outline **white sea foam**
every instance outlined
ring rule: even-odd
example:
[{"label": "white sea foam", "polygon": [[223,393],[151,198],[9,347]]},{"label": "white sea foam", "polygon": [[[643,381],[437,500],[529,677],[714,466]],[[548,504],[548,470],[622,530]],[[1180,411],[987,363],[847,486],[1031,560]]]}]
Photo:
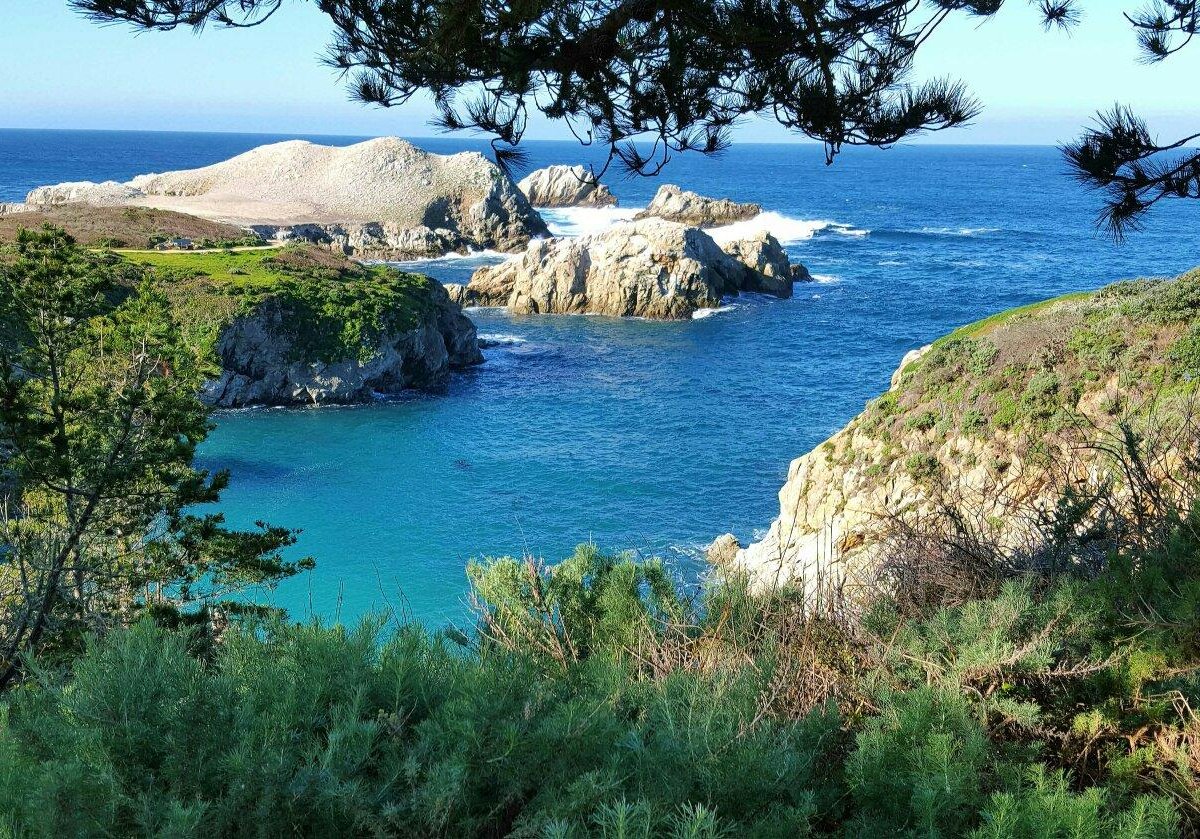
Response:
[{"label": "white sea foam", "polygon": [[617,223],[629,220],[644,207],[568,207],[566,208],[539,209],[539,213],[545,221],[553,236],[574,237],[602,232]]},{"label": "white sea foam", "polygon": [[384,264],[403,267],[408,267],[448,262],[468,262],[473,261],[482,264],[489,264],[504,261],[513,255],[490,249],[472,250],[465,253],[450,252],[440,256],[406,260],[390,261],[381,260],[369,262],[366,264]]},{"label": "white sea foam", "polygon": [[[808,240],[820,232],[856,237],[868,235],[869,231],[860,229],[844,223],[821,219],[802,219],[767,210],[750,219],[709,229],[707,233],[720,243],[752,237],[765,230],[785,245]],[[621,222],[631,220],[643,207],[570,207],[539,210],[553,236],[571,237],[600,233]]]},{"label": "white sea foam", "polygon": [[901,266],[905,264],[903,261],[895,260],[884,260],[877,262],[877,265],[882,266]]},{"label": "white sea foam", "polygon": [[711,316],[715,314],[730,311],[737,308],[737,304],[726,304],[713,308],[700,308],[693,312],[692,317],[695,320],[703,319]]},{"label": "white sea foam", "polygon": [[827,284],[836,283],[841,281],[840,277],[834,275],[824,274],[812,274],[813,280],[818,283]]},{"label": "white sea foam", "polygon": [[752,237],[763,231],[768,232],[785,245],[812,239],[816,234],[826,231],[836,234],[858,237],[867,235],[869,231],[856,228],[850,225],[828,220],[813,220],[796,218],[772,211],[765,211],[751,218],[731,224],[712,228],[707,231],[710,236],[719,243],[724,243]]},{"label": "white sea foam", "polygon": [[946,227],[923,227],[913,232],[924,234],[934,235],[970,237],[999,232],[1001,228],[989,227],[962,227],[958,228]]},{"label": "white sea foam", "polygon": [[526,343],[527,339],[521,336],[505,333],[485,333],[477,335],[479,342],[497,346],[504,345],[506,346]]},{"label": "white sea foam", "polygon": [[500,313],[507,313],[507,308],[503,306],[491,306],[474,305],[470,306],[463,306],[463,313],[481,312]]}]

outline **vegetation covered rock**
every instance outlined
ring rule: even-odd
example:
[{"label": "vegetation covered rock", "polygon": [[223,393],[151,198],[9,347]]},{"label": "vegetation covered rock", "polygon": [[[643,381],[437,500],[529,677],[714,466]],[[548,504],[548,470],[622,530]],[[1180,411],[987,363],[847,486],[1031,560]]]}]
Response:
[{"label": "vegetation covered rock", "polygon": [[922,523],[952,514],[962,537],[993,551],[1054,561],[1042,551],[1049,531],[1077,515],[1079,528],[1140,495],[1137,478],[1119,456],[1126,436],[1155,439],[1159,458],[1179,443],[1171,436],[1192,410],[1200,354],[1193,353],[1200,316],[1200,270],[1173,279],[1128,282],[1003,313],[962,329],[906,357],[889,390],[837,434],[791,464],[780,498],[780,513],[764,539],[738,552],[736,563],[764,586],[795,579],[817,589],[870,579],[884,566],[896,540],[912,542]]},{"label": "vegetation covered rock", "polygon": [[184,242],[195,248],[213,248],[262,244],[258,237],[239,227],[172,211],[138,207],[106,206],[78,203],[66,203],[50,205],[21,205],[24,209],[19,213],[0,213],[0,245],[14,243],[20,230],[50,224],[65,231],[83,247],[149,249]]},{"label": "vegetation covered rock", "polygon": [[214,363],[214,376],[203,386],[202,399],[218,407],[364,401],[379,393],[393,393],[405,388],[437,389],[446,386],[451,370],[482,363],[475,328],[436,281],[383,266],[365,267],[327,251],[304,245],[264,251],[140,254],[124,257],[150,266],[177,309],[190,341]]}]

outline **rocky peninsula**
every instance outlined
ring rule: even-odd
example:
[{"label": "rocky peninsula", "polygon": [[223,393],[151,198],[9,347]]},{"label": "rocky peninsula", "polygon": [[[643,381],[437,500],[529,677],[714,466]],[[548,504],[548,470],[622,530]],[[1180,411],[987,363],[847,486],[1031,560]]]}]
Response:
[{"label": "rocky peninsula", "polygon": [[533,241],[524,253],[499,265],[477,269],[467,286],[448,286],[451,296],[464,304],[504,306],[514,313],[597,314],[621,317],[633,316],[657,319],[684,319],[701,309],[718,306],[724,296],[750,291],[790,298],[794,280],[808,276],[803,266],[791,266],[781,244],[767,233],[752,241],[729,243],[724,249],[702,230],[657,218],[617,224],[602,233],[584,237]]},{"label": "rocky peninsula", "polygon": [[167,252],[113,256],[150,267],[153,277],[171,301],[187,337],[221,371],[203,387],[202,400],[216,407],[228,408],[255,405],[307,405],[360,402],[409,388],[439,390],[445,387],[452,371],[483,362],[474,326],[437,281],[384,266],[363,266],[321,248],[295,245],[277,249],[210,253]]},{"label": "rocky peninsula", "polygon": [[514,251],[523,248],[533,237],[547,235],[547,227],[520,190],[496,165],[474,151],[445,156],[426,152],[399,138],[383,137],[344,147],[327,146],[296,140],[262,146],[222,162],[197,169],[138,176],[126,182],[79,182],[40,187],[29,192],[25,203],[36,208],[78,203],[108,207],[145,207],[173,211],[250,229],[268,239],[310,241],[357,255],[396,259],[429,256],[470,248]]},{"label": "rocky peninsula", "polygon": [[[781,510],[763,539],[743,548],[728,534],[710,548],[710,560],[745,571],[760,588],[800,581],[811,594],[837,587],[871,586],[898,546],[911,556],[927,527],[952,528],[961,542],[983,544],[1036,563],[1054,559],[1039,555],[1070,499],[1102,499],[1080,515],[1103,515],[1105,504],[1127,504],[1133,496],[1122,465],[1114,460],[1126,427],[1150,440],[1188,413],[1200,356],[1200,269],[1168,281],[1132,281],[1006,312],[961,329],[904,357],[889,389],[839,432],[792,463],[779,496]],[[1159,441],[1161,455],[1170,460],[1171,443]]]}]

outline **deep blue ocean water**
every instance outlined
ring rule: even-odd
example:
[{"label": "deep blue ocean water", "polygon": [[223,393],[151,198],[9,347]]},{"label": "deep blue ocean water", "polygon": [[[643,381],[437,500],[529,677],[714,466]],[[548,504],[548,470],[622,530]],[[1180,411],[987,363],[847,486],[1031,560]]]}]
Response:
[{"label": "deep blue ocean water", "polygon": [[[1046,147],[910,146],[885,150],[850,150],[827,168],[816,145],[741,145],[714,159],[683,155],[656,180],[607,179],[625,208],[643,206],[661,181],[765,206],[769,226],[822,281],[798,286],[793,300],[743,299],[706,318],[677,323],[556,316],[512,317],[491,309],[470,312],[482,334],[502,343],[485,351],[486,364],[456,377],[448,392],[359,407],[225,412],[201,453],[204,466],[233,470],[222,509],[237,524],[263,519],[304,530],[294,552],[316,556],[317,568],[265,597],[295,612],[348,618],[388,603],[434,625],[464,617],[465,563],[472,558],[529,552],[553,561],[582,541],[664,558],[685,578],[701,572],[701,546],[726,530],[750,540],[770,523],[789,462],[838,429],[883,389],[903,353],[963,324],[1008,307],[1129,277],[1173,274],[1200,264],[1200,202],[1165,201],[1143,229],[1118,246],[1091,227],[1098,200],[1071,181],[1054,149]],[[69,180],[125,179],[135,174],[208,164],[280,137],[224,134],[0,131],[0,200],[20,200],[32,186]],[[529,143],[531,166],[586,161],[589,153],[572,143]],[[421,268],[444,280],[464,281],[485,257],[427,262]],[[614,214],[584,213],[550,218],[561,232],[599,227]],[[483,148],[469,139],[416,140],[434,152]],[[357,138],[312,138],[345,144]]]}]

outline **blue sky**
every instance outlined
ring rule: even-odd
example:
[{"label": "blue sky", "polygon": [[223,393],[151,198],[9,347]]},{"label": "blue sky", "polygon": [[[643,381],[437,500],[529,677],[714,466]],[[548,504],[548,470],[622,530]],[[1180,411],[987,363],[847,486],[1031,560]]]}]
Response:
[{"label": "blue sky", "polygon": [[[330,31],[323,16],[308,3],[291,0],[272,22],[251,30],[133,34],[128,28],[95,26],[68,10],[66,0],[6,0],[0,41],[0,127],[142,129],[425,136],[435,133],[428,125],[429,105],[417,101],[401,108],[376,109],[349,101],[335,73],[318,62]],[[932,136],[928,141],[970,143],[1053,143],[1072,138],[1095,111],[1119,102],[1134,104],[1161,136],[1168,137],[1200,129],[1200,44],[1159,65],[1139,65],[1133,36],[1120,11],[1138,5],[1132,0],[1106,0],[1084,4],[1084,21],[1073,34],[1045,33],[1028,3],[1011,0],[994,19],[981,23],[961,16],[941,28],[919,57],[918,77],[950,75],[966,80],[987,109],[971,127]],[[735,139],[773,141],[795,138],[773,123],[752,119],[738,129]],[[561,139],[570,135],[554,123],[538,122],[528,131],[528,139]]]}]

